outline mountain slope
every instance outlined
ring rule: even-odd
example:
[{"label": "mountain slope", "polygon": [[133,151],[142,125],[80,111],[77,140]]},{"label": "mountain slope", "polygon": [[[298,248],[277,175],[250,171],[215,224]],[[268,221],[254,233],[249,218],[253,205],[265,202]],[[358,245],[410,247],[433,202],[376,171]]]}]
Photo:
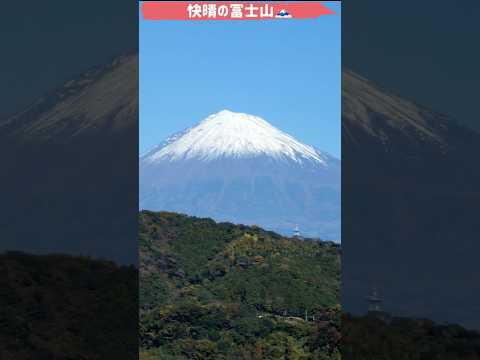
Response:
[{"label": "mountain slope", "polygon": [[125,55],[116,58],[106,65],[96,67],[67,82],[54,91],[40,98],[27,108],[0,123],[0,135],[12,138],[16,142],[19,137],[27,141],[43,141],[66,142],[76,137],[90,135],[106,131],[124,131],[132,126],[138,114],[138,85],[137,81],[138,73],[138,57],[134,55]]},{"label": "mountain slope", "polygon": [[375,283],[382,290],[388,310],[400,315],[426,317],[441,321],[448,321],[469,326],[480,326],[480,313],[474,299],[480,296],[469,276],[480,271],[476,257],[479,250],[476,227],[480,192],[480,175],[477,156],[480,151],[480,134],[459,125],[451,119],[391,93],[356,74],[346,71],[343,76],[342,99],[342,149],[343,163],[342,196],[345,200],[342,209],[343,237],[343,269],[344,303],[347,311],[363,312],[365,308],[363,298]]},{"label": "mountain slope", "polygon": [[336,240],[340,240],[340,162],[331,156],[301,142],[275,128],[259,117],[225,110],[208,117],[195,126],[170,138],[140,158],[140,209],[167,210],[250,224],[256,224],[285,233],[290,233],[297,223],[306,234]]},{"label": "mountain slope", "polygon": [[2,237],[0,249],[15,249],[33,252],[63,252],[86,254],[112,259],[123,262],[136,262],[136,212],[138,201],[136,193],[138,177],[132,170],[137,168],[138,158],[138,54],[120,56],[108,64],[91,70],[73,79],[51,93],[44,96],[25,110],[10,118],[0,121],[0,160],[2,164],[0,175],[0,185],[3,191],[0,204]]},{"label": "mountain slope", "polygon": [[[254,227],[215,222],[209,219],[190,217],[173,213],[142,211],[139,218],[140,241],[140,338],[143,350],[154,358],[164,359],[175,354],[180,359],[197,358],[226,359],[252,357],[274,359],[287,352],[336,358],[338,354],[338,309],[340,281],[340,248],[333,243],[292,239]],[[306,311],[323,323],[302,321]]]},{"label": "mountain slope", "polygon": [[361,131],[374,137],[384,144],[386,150],[402,136],[408,139],[411,143],[420,145],[422,143],[440,147],[445,144],[445,135],[448,122],[446,118],[427,109],[377,87],[366,79],[357,74],[346,70],[343,75],[342,102],[342,115],[344,120],[343,127],[346,137],[352,142],[357,142],[356,133]]}]

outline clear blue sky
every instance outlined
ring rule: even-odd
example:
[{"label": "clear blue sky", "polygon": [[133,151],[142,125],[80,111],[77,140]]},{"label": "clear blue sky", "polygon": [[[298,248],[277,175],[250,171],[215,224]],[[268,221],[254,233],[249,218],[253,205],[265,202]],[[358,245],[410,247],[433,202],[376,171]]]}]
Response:
[{"label": "clear blue sky", "polygon": [[340,157],[341,143],[341,82],[341,23],[340,6],[338,2],[325,2],[339,14],[307,20],[249,21],[146,21],[140,18],[140,153],[144,152],[170,135],[194,124],[212,113],[225,109],[261,116],[275,126],[302,141]]}]

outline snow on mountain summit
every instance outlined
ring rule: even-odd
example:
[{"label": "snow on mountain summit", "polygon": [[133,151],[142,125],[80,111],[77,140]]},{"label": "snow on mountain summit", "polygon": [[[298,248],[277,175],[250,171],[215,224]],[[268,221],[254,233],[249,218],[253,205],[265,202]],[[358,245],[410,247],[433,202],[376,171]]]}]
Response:
[{"label": "snow on mountain summit", "polygon": [[280,160],[291,160],[300,163],[306,160],[326,165],[327,156],[321,153],[310,146],[306,145],[271,125],[262,118],[247,114],[223,110],[209,116],[198,124],[166,140],[162,145],[156,147],[144,156],[144,161],[151,162],[166,160],[197,159],[207,161],[227,157],[239,158],[244,157],[268,156]]},{"label": "snow on mountain summit", "polygon": [[340,241],[340,190],[341,166],[339,160],[311,146],[306,145],[276,128],[260,117],[227,110],[223,110],[207,117],[192,127],[174,134],[140,157],[139,168],[139,208],[155,211],[169,211],[243,224],[253,224],[285,234],[290,234],[293,227],[297,224],[302,228],[302,233],[311,236]]}]

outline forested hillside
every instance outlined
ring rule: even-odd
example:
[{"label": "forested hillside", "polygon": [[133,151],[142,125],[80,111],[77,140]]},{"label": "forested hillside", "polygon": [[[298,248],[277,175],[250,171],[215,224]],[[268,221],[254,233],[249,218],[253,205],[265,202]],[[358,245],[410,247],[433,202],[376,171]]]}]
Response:
[{"label": "forested hillside", "polygon": [[335,243],[289,238],[254,227],[223,223],[171,213],[142,211],[140,215],[140,279],[141,283],[140,304],[140,328],[141,354],[143,359],[334,359],[339,357],[338,348],[339,334],[340,250]]},{"label": "forested hillside", "polygon": [[[284,360],[337,359],[352,360],[432,360],[480,359],[480,333],[452,324],[436,324],[429,320],[394,317],[384,321],[371,316],[361,317],[341,316],[338,304],[340,249],[333,244],[284,238],[257,228],[215,223],[210,220],[165,213],[142,213],[140,217],[141,235],[141,249],[140,326],[138,326],[137,270],[133,267],[122,267],[107,261],[63,255],[48,255],[42,256],[11,252],[0,255],[0,356],[2,360],[59,359],[137,359],[139,334],[141,359],[280,359]],[[192,239],[202,239],[202,243],[193,243]]]},{"label": "forested hillside", "polygon": [[480,335],[478,331],[469,330],[454,324],[437,324],[427,319],[417,319],[394,317],[386,321],[370,316],[356,317],[345,315],[342,319],[342,338],[341,347],[342,359],[347,360],[451,360],[469,359],[473,360],[480,359]]},{"label": "forested hillside", "polygon": [[138,315],[137,270],[133,267],[120,267],[111,262],[64,255],[49,255],[41,256],[12,252],[0,255],[0,337],[0,360],[18,360],[113,359],[132,360],[137,358],[138,345],[137,338],[138,328],[137,323]]}]

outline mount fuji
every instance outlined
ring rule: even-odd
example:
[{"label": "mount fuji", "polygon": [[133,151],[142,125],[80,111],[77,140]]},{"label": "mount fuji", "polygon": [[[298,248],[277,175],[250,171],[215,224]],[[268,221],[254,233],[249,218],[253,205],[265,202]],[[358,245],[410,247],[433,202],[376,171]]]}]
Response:
[{"label": "mount fuji", "polygon": [[327,153],[305,144],[276,128],[260,117],[225,110],[209,116],[195,126],[173,135],[140,157],[140,209],[173,211],[196,216],[210,217],[216,220],[258,225],[282,233],[291,234],[293,228],[298,225],[304,235],[340,241],[340,161]]},{"label": "mount fuji", "polygon": [[0,173],[0,188],[3,189],[0,204],[0,227],[1,231],[0,251],[15,250],[37,253],[51,253],[88,254],[93,257],[112,260],[125,264],[136,264],[138,250],[136,221],[138,204],[138,177],[137,172],[138,160],[138,53],[129,53],[113,58],[107,63],[88,69],[40,97],[29,106],[15,114],[0,120],[0,162],[2,166]]},{"label": "mount fuji", "polygon": [[478,305],[480,290],[477,279],[471,275],[480,273],[478,255],[480,251],[478,219],[480,199],[480,170],[478,158],[480,151],[480,134],[446,115],[425,107],[379,86],[367,78],[348,70],[343,71],[342,81],[342,197],[347,200],[342,204],[342,287],[342,309],[348,312],[362,314],[365,310],[365,296],[375,284],[386,300],[386,310],[396,315],[424,318],[461,324],[468,327],[480,328],[480,309]]}]

